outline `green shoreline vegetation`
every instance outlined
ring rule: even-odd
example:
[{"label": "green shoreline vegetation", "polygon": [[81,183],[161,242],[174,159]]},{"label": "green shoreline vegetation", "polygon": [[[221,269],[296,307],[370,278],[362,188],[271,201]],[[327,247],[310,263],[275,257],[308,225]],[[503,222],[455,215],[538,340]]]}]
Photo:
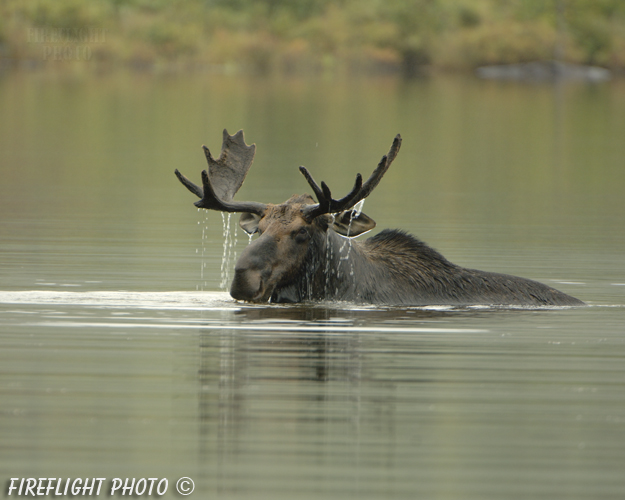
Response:
[{"label": "green shoreline vegetation", "polygon": [[625,71],[625,0],[154,0],[5,0],[0,3],[0,67],[67,67],[77,61],[89,61],[89,67],[126,67],[159,71],[187,71],[208,70],[229,73],[402,73],[412,76],[426,69],[438,71],[469,71],[481,65],[514,63],[557,58],[566,62],[603,66],[619,73]]}]

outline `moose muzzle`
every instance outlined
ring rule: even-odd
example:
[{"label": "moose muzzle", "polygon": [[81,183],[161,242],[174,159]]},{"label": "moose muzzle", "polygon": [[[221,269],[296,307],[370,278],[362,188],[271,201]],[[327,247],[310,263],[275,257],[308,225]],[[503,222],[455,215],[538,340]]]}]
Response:
[{"label": "moose muzzle", "polygon": [[230,293],[233,298],[237,300],[256,302],[267,302],[273,290],[273,286],[269,285],[273,269],[273,258],[276,254],[277,246],[272,238],[264,239],[262,237],[247,247],[238,260],[235,267],[235,275],[231,286]]}]

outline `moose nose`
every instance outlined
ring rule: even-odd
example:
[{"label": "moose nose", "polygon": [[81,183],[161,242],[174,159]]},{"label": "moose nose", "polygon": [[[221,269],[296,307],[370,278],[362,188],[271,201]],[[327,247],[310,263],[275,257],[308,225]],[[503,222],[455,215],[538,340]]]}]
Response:
[{"label": "moose nose", "polygon": [[230,293],[233,298],[237,300],[252,301],[266,301],[265,295],[272,271],[275,255],[277,251],[275,240],[267,235],[263,235],[245,249],[241,255],[235,266],[235,275],[231,286]]},{"label": "moose nose", "polygon": [[260,294],[262,286],[262,279],[261,274],[258,270],[254,270],[247,268],[240,269],[235,269],[235,275],[231,286],[230,293],[233,298],[237,300],[252,301]]}]

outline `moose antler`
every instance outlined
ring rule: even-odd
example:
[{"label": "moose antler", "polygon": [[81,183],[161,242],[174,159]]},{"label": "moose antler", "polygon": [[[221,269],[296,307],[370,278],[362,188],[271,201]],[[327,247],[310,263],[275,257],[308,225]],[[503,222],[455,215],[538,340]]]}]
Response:
[{"label": "moose antler", "polygon": [[332,198],[331,192],[328,186],[323,181],[320,188],[305,167],[300,166],[300,170],[308,182],[318,200],[318,204],[307,206],[304,210],[304,215],[307,220],[311,221],[315,218],[321,215],[341,212],[350,208],[368,196],[378,184],[397,155],[401,145],[402,140],[399,133],[394,139],[393,143],[387,155],[383,156],[380,162],[367,181],[363,184],[361,174],[357,174],[354,186],[348,194],[339,200]]},{"label": "moose antler", "polygon": [[247,212],[262,215],[266,209],[266,205],[258,202],[233,202],[232,199],[243,183],[248,171],[252,164],[255,153],[255,145],[247,146],[244,139],[243,131],[241,130],[231,137],[224,128],[221,154],[216,161],[207,147],[203,146],[209,169],[202,171],[202,181],[203,187],[198,186],[189,180],[176,169],[175,174],[183,185],[202,200],[195,203],[196,207],[229,212]]}]

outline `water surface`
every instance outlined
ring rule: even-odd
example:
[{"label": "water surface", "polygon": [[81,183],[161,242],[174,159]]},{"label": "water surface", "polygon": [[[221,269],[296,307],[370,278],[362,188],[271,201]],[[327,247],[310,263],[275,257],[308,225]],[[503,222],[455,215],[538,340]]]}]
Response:
[{"label": "water surface", "polygon": [[[388,78],[365,81],[251,80],[206,76],[161,78],[125,75],[67,79],[37,74],[9,74],[0,79],[0,462],[4,477],[168,477],[171,497],[178,476],[194,478],[197,496],[223,498],[563,498],[621,498],[625,493],[625,199],[625,86],[619,80],[600,85],[525,85],[438,78],[408,83]],[[401,153],[363,209],[383,227],[401,227],[422,238],[459,265],[534,278],[587,301],[587,308],[394,308],[335,303],[260,306],[237,303],[221,290],[224,241],[221,215],[195,211],[192,196],[174,179],[174,167],[199,183],[204,143],[217,153],[223,128],[245,130],[247,140],[258,145],[256,161],[238,197],[274,203],[308,190],[296,167],[302,164],[337,193],[350,190],[356,171],[368,176],[399,131],[404,139]],[[230,232],[228,274],[248,240],[242,233]]]}]

